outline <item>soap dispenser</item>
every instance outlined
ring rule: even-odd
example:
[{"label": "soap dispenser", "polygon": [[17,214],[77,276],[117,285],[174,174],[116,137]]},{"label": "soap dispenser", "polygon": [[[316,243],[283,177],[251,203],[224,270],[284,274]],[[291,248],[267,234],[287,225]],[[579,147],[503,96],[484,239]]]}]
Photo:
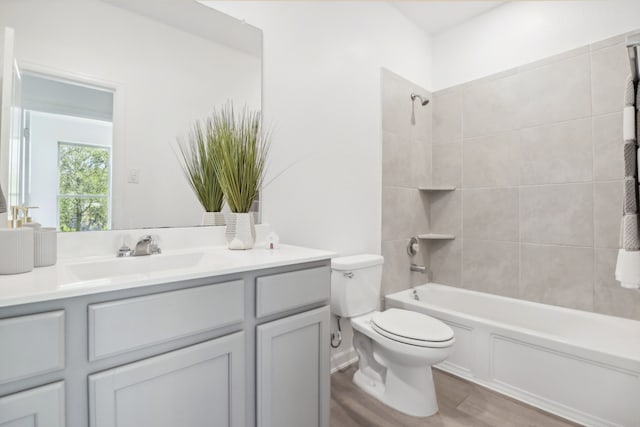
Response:
[{"label": "soap dispenser", "polygon": [[22,225],[22,221],[19,217],[20,208],[17,206],[11,206],[10,208],[11,218],[8,222],[8,228],[13,229],[20,228]]},{"label": "soap dispenser", "polygon": [[31,216],[29,216],[29,210],[32,209],[36,209],[39,207],[35,206],[23,206],[19,208],[22,212],[22,226],[27,227],[29,227],[37,229],[41,228],[41,224],[33,221]]}]

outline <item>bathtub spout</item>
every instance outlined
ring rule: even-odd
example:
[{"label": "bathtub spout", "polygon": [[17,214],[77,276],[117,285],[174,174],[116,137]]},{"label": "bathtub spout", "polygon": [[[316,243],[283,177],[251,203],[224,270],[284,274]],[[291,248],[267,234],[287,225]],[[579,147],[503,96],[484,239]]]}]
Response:
[{"label": "bathtub spout", "polygon": [[415,264],[411,264],[410,269],[410,270],[415,272],[426,273],[426,267],[424,266],[420,266]]}]

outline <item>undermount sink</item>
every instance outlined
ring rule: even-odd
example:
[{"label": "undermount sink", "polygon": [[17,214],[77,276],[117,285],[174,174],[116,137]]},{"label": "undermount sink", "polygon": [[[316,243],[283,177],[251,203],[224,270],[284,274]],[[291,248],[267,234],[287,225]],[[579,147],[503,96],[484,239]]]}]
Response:
[{"label": "undermount sink", "polygon": [[191,253],[171,254],[165,254],[135,257],[118,258],[90,261],[74,264],[68,264],[67,269],[72,277],[73,281],[86,281],[124,276],[142,275],[194,267],[200,263],[204,255],[204,252],[189,252]]}]

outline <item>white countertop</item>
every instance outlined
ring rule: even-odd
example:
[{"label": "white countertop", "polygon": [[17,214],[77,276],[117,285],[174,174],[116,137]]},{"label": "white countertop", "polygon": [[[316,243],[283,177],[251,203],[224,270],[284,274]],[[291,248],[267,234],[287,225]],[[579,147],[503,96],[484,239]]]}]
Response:
[{"label": "white countertop", "polygon": [[[232,251],[223,246],[215,246],[193,249],[181,249],[143,257],[117,258],[113,255],[78,258],[60,259],[56,265],[50,267],[38,268],[29,273],[0,276],[0,307],[73,297],[110,291],[136,288],[153,285],[223,275],[329,259],[337,254],[333,252],[285,245],[280,245],[278,249],[270,250],[257,247],[247,251]],[[101,268],[114,272],[108,277],[99,277]],[[82,274],[90,276],[94,273],[95,277],[84,280]],[[149,269],[139,268],[143,262]],[[165,268],[173,263],[177,266],[174,268]],[[155,268],[167,261],[163,268]]]}]

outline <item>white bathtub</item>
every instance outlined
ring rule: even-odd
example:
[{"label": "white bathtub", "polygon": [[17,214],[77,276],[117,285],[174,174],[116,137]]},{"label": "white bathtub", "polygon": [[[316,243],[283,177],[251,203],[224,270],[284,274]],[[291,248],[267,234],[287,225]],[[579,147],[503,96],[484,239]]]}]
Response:
[{"label": "white bathtub", "polygon": [[611,426],[640,427],[640,322],[636,321],[498,296],[435,284],[427,284],[414,288],[419,299],[415,301],[412,289],[386,296],[386,306],[403,308],[424,313],[442,320],[454,329],[456,341],[452,355],[437,367],[545,410],[588,426]]}]

